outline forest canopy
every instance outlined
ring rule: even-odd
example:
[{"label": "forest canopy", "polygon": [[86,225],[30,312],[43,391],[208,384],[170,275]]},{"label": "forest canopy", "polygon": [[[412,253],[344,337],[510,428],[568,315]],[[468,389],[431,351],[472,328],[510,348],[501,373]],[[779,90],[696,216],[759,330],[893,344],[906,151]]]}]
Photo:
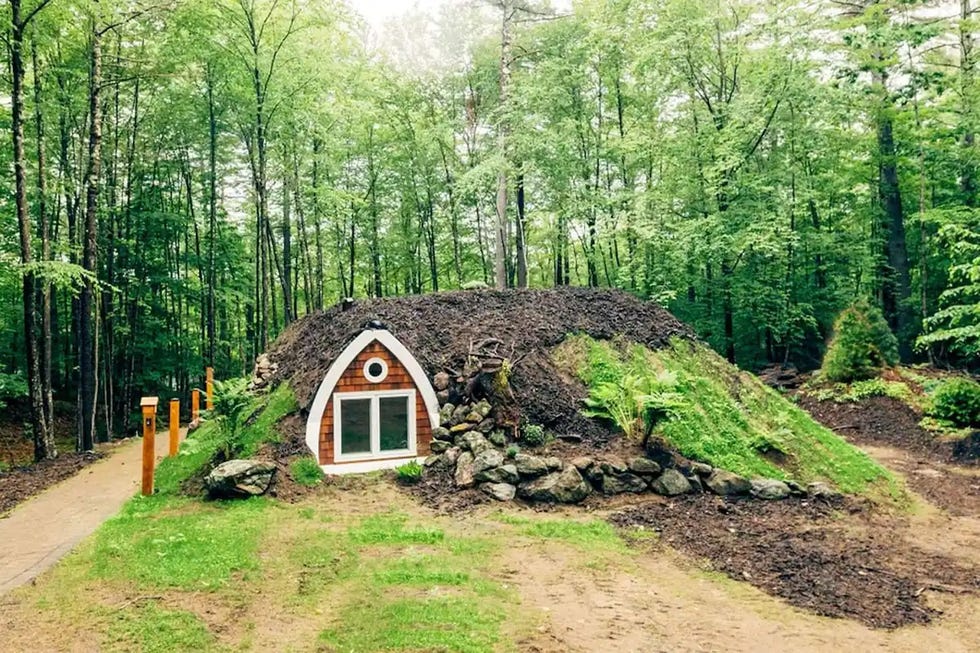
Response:
[{"label": "forest canopy", "polygon": [[81,448],[128,429],[140,394],[181,394],[200,384],[203,367],[213,365],[219,378],[243,375],[281,329],[300,316],[348,297],[378,297],[485,285],[543,287],[573,285],[620,288],[665,305],[718,351],[747,368],[785,362],[816,368],[837,313],[860,298],[881,307],[905,361],[939,357],[968,365],[976,354],[980,317],[976,311],[978,214],[976,41],[977,15],[974,0],[824,0],[816,2],[725,0],[578,0],[568,9],[530,0],[449,0],[439,12],[408,11],[379,49],[355,10],[340,0],[9,0],[0,8],[5,42],[0,118],[12,144],[0,150],[0,373],[26,381],[38,458],[55,453],[49,430],[54,397],[78,404]]}]

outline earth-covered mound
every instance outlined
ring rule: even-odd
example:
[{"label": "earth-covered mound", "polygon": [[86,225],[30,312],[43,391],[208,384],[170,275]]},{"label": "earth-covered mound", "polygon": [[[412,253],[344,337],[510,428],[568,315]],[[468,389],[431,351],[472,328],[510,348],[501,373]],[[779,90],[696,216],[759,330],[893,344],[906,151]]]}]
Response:
[{"label": "earth-covered mound", "polygon": [[490,341],[513,365],[508,379],[523,418],[559,434],[575,434],[592,441],[602,441],[610,435],[610,429],[581,415],[582,399],[589,393],[578,379],[558,371],[548,352],[571,334],[582,334],[598,340],[624,337],[653,349],[665,348],[673,338],[694,339],[691,330],[660,306],[620,291],[578,288],[563,288],[550,290],[472,290],[383,299],[358,300],[349,306],[338,305],[295,322],[275,343],[268,356],[278,365],[276,377],[289,382],[302,408],[308,408],[329,367],[347,344],[373,320],[380,320],[412,353],[430,376],[446,370],[462,371],[473,348]]}]

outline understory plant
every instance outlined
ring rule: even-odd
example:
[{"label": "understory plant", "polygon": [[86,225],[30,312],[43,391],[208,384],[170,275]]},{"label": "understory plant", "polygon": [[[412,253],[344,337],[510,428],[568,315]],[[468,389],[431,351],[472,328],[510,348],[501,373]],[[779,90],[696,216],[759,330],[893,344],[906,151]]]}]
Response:
[{"label": "understory plant", "polygon": [[396,472],[399,482],[407,484],[413,484],[417,483],[421,480],[423,468],[417,461],[413,460],[396,468]]},{"label": "understory plant", "polygon": [[666,371],[656,372],[648,370],[644,373],[637,371],[627,371],[616,381],[603,381],[590,389],[590,396],[585,400],[586,408],[583,412],[585,416],[607,419],[616,424],[618,428],[628,435],[633,435],[640,431],[645,444],[657,423],[674,416],[683,403],[682,397],[674,390],[677,382],[676,375]]},{"label": "understory plant", "polygon": [[945,382],[937,388],[931,399],[928,414],[936,419],[948,421],[959,427],[980,427],[980,384],[965,378],[954,378]]},{"label": "understory plant", "polygon": [[834,333],[827,350],[819,374],[820,381],[839,382],[849,382],[873,378],[885,367],[896,365],[899,361],[897,339],[891,331],[880,310],[862,298],[840,313],[834,325]]},{"label": "understory plant", "polygon": [[292,477],[298,484],[306,486],[314,486],[320,483],[324,476],[323,472],[316,460],[310,456],[305,456],[294,461],[290,466],[290,472]]}]

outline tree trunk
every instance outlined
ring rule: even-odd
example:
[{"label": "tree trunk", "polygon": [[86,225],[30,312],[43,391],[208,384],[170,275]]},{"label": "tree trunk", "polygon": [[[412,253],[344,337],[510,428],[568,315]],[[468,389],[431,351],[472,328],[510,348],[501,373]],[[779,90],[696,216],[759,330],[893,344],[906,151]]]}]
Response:
[{"label": "tree trunk", "polygon": [[517,218],[515,238],[517,288],[528,288],[528,269],[525,233],[526,218],[525,211],[525,186],[523,169],[520,165],[517,180]]},{"label": "tree trunk", "polygon": [[500,158],[497,185],[495,239],[495,282],[498,289],[507,287],[507,254],[506,250],[507,240],[507,126],[507,104],[510,82],[511,20],[514,15],[509,3],[504,3],[501,30],[501,52],[499,70],[499,101],[501,114],[498,127],[498,153]]},{"label": "tree trunk", "polygon": [[52,437],[49,432],[43,398],[36,323],[35,273],[32,269],[31,232],[26,185],[23,102],[23,84],[25,75],[23,58],[24,30],[28,19],[22,18],[20,0],[11,0],[11,43],[12,107],[11,120],[14,155],[15,189],[15,200],[20,236],[21,262],[24,266],[22,288],[25,346],[31,422],[34,442],[34,456],[37,461],[57,456]]}]

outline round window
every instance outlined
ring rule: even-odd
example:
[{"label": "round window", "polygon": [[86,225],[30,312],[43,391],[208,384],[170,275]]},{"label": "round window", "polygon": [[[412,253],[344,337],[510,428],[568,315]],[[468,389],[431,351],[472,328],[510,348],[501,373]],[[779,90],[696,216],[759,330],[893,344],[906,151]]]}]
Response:
[{"label": "round window", "polygon": [[386,362],[380,358],[370,358],[365,364],[363,370],[364,375],[367,380],[373,383],[380,383],[388,376],[388,367]]}]

